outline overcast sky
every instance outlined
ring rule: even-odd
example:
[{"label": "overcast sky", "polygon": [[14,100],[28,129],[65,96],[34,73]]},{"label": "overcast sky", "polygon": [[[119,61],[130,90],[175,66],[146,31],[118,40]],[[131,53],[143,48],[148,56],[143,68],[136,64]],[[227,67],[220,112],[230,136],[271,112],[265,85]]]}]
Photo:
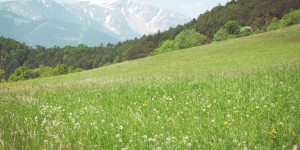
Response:
[{"label": "overcast sky", "polygon": [[[140,2],[138,3],[148,4],[161,8],[168,9],[174,11],[179,12],[183,14],[187,15],[191,17],[196,18],[202,13],[203,13],[207,10],[209,10],[215,6],[217,6],[219,3],[223,5],[230,0],[131,0],[133,1]],[[79,0],[56,0],[57,2],[62,3],[71,3]],[[0,0],[0,2],[7,1],[9,0]]]}]

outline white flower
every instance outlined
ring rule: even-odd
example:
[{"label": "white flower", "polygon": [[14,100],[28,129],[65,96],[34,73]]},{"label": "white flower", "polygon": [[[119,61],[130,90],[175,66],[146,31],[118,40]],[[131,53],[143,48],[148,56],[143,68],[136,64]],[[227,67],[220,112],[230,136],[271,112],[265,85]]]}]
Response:
[{"label": "white flower", "polygon": [[298,146],[297,145],[293,145],[293,146],[292,150],[298,150]]},{"label": "white flower", "polygon": [[118,134],[116,136],[117,138],[121,136],[122,135]]},{"label": "white flower", "polygon": [[147,139],[147,135],[143,135],[143,138],[146,139]]},{"label": "white flower", "polygon": [[44,126],[45,125],[47,121],[46,118],[44,118],[41,125]]},{"label": "white flower", "polygon": [[122,130],[123,130],[123,126],[119,126],[119,129]]}]

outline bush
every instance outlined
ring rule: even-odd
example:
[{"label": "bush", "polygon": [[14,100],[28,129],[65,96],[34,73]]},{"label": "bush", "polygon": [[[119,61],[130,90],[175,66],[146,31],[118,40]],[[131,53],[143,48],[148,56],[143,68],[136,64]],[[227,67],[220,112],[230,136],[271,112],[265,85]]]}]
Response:
[{"label": "bush", "polygon": [[299,10],[293,11],[292,11],[289,13],[283,16],[283,18],[279,20],[277,18],[273,18],[272,22],[270,24],[267,28],[268,31],[273,30],[274,30],[290,26],[295,24],[299,24],[300,22],[300,8]]},{"label": "bush", "polygon": [[24,66],[20,66],[20,68],[19,66],[9,78],[9,81],[14,81],[25,80],[35,78],[39,76],[36,72],[33,71],[29,68]]},{"label": "bush", "polygon": [[194,29],[190,30],[187,30],[183,31],[175,37],[174,44],[175,51],[177,49],[182,49],[189,48],[195,46],[196,46],[207,43],[206,42],[207,38],[205,35],[199,33]]},{"label": "bush", "polygon": [[54,69],[53,68],[48,66],[40,65],[39,68],[34,69],[33,71],[37,73],[38,75],[39,73],[39,77],[46,77],[53,76],[54,72]]},{"label": "bush", "polygon": [[229,35],[226,29],[224,28],[222,28],[218,30],[214,35],[214,39],[212,40],[216,41],[220,41],[225,40],[229,38]]},{"label": "bush", "polygon": [[153,55],[155,55],[168,52],[173,51],[174,51],[175,47],[174,49],[174,41],[168,40],[166,40],[159,48],[155,49]]},{"label": "bush", "polygon": [[67,74],[69,70],[68,71],[68,67],[64,64],[61,64],[57,65],[54,69],[54,74],[52,75],[56,75]]},{"label": "bush", "polygon": [[275,16],[272,20],[272,21],[268,27],[267,26],[267,31],[275,30],[281,28],[281,27],[280,23],[276,17]]},{"label": "bush", "polygon": [[239,35],[242,36],[248,36],[252,34],[253,30],[251,27],[247,26],[243,27],[240,29],[240,31]]},{"label": "bush", "polygon": [[228,21],[227,23],[214,34],[214,39],[212,40],[216,41],[220,41],[232,38],[236,38],[239,37],[240,33],[240,25],[235,21]]},{"label": "bush", "polygon": [[5,71],[1,69],[0,70],[0,84],[2,82],[2,78],[3,80],[4,81],[3,77],[4,79]]}]

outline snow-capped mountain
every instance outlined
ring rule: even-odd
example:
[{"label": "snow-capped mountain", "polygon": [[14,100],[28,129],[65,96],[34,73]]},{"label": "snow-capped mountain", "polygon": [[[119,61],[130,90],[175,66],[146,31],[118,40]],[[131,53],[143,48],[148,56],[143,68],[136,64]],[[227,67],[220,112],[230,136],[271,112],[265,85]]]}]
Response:
[{"label": "snow-capped mountain", "polygon": [[81,23],[87,23],[94,28],[98,28],[93,24],[102,26],[106,29],[112,32],[123,39],[133,38],[137,36],[140,36],[145,34],[154,33],[158,31],[163,31],[172,27],[185,23],[190,20],[187,16],[177,13],[147,5],[144,5],[127,0],[84,0],[86,1],[81,1],[71,4],[64,4],[69,12],[77,15],[80,19]]},{"label": "snow-capped mountain", "polygon": [[10,12],[32,21],[50,20],[54,21],[54,20],[72,23],[88,27],[119,40],[124,40],[139,37],[145,34],[154,33],[158,31],[163,31],[175,26],[185,23],[190,20],[187,16],[174,12],[157,8],[152,6],[140,4],[129,0],[80,0],[73,3],[58,3],[53,0],[23,0],[21,1],[17,0],[15,1],[9,1],[0,3],[0,10]]}]

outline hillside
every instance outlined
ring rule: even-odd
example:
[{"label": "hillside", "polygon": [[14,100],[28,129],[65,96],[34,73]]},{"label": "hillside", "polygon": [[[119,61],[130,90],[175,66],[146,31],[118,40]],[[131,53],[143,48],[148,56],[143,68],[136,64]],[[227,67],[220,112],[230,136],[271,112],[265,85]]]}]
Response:
[{"label": "hillside", "polygon": [[211,73],[229,72],[233,71],[244,70],[261,67],[275,66],[283,64],[296,64],[300,62],[300,53],[299,49],[300,45],[300,24],[292,27],[288,28],[242,38],[220,42],[213,43],[208,45],[173,52],[156,56],[125,62],[76,74],[72,74],[64,76],[54,77],[34,80],[29,82],[55,83],[66,82],[70,79],[73,83],[76,80],[101,79],[127,78],[156,77],[168,77],[184,75],[199,75]]},{"label": "hillside", "polygon": [[129,61],[83,72],[53,77],[41,78],[32,80],[0,84],[0,149],[145,149],[280,149],[284,147],[288,149],[297,149],[300,142],[299,111],[300,101],[299,97],[300,61],[300,24],[291,27],[237,39],[229,40],[137,60]]}]

